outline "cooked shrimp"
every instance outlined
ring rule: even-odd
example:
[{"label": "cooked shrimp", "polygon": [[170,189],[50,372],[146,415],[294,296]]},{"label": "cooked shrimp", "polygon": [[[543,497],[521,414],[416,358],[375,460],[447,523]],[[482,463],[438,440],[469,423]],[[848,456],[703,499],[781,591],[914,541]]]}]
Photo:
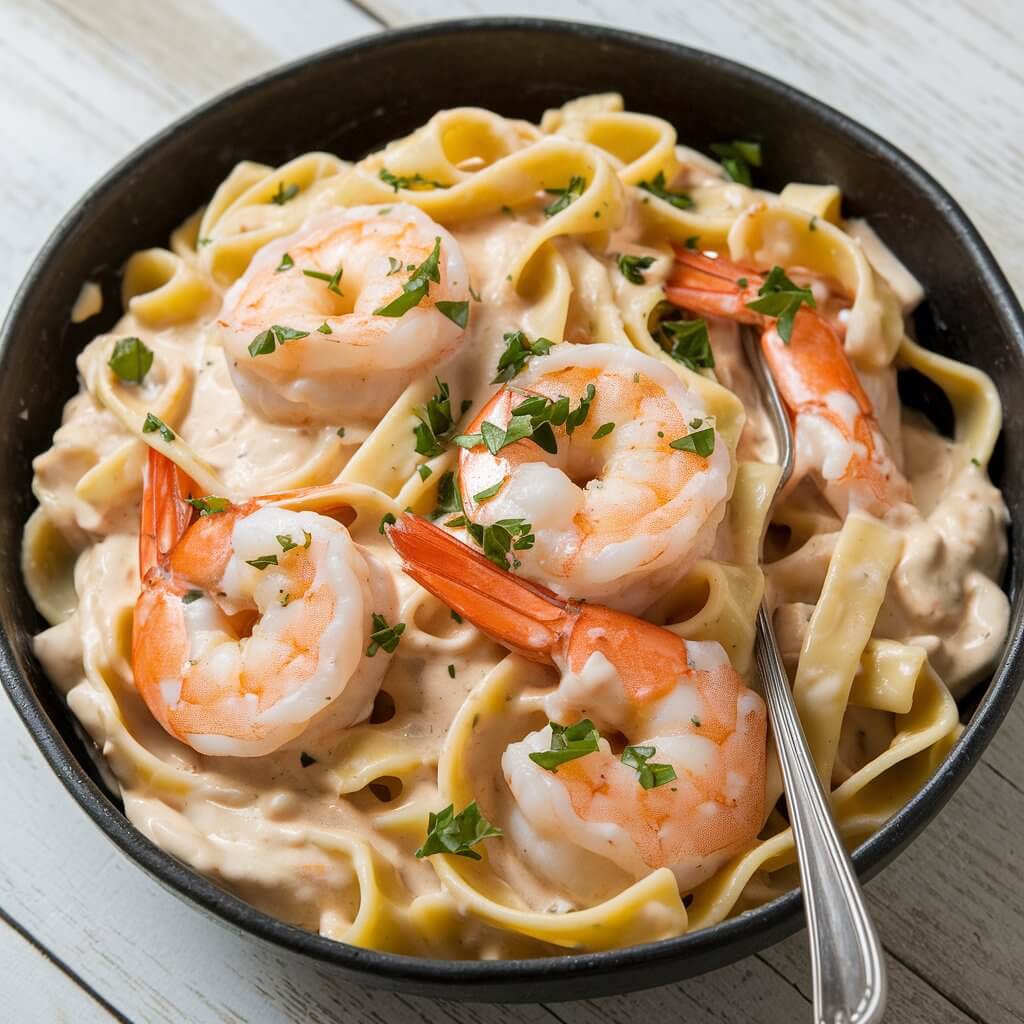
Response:
[{"label": "cooked shrimp", "polygon": [[795,478],[811,473],[822,482],[825,497],[842,516],[855,507],[880,515],[910,498],[910,490],[879,427],[872,404],[845,353],[839,331],[823,314],[803,304],[797,312],[789,341],[785,342],[776,329],[776,318],[751,310],[747,304],[756,301],[766,279],[749,268],[676,246],[676,261],[665,287],[666,297],[678,306],[700,314],[718,316],[761,327],[761,348],[794,423],[797,462]]},{"label": "cooked shrimp", "polygon": [[497,641],[531,659],[552,664],[562,673],[558,687],[545,699],[549,720],[566,727],[589,717],[599,731],[623,734],[630,746],[654,747],[647,764],[671,767],[675,777],[651,788],[641,786],[639,772],[614,753],[608,739],[600,739],[597,750],[548,771],[529,756],[552,748],[550,725],[509,746],[502,758],[503,772],[518,808],[508,832],[538,872],[554,880],[581,877],[581,858],[591,866],[612,864],[633,879],[669,866],[683,891],[693,888],[754,839],[764,820],[766,714],[762,698],[744,686],[719,643],[686,641],[667,629],[606,607],[561,600],[554,593],[502,570],[436,526],[408,514],[390,528],[389,536],[409,576]]},{"label": "cooked shrimp", "polygon": [[329,707],[341,728],[367,716],[389,660],[384,651],[367,658],[373,611],[393,622],[396,601],[390,579],[372,565],[337,521],[310,511],[291,511],[257,499],[197,518],[183,498],[197,492],[191,481],[162,454],[151,451],[145,482],[140,550],[143,585],[134,616],[132,659],[136,686],[152,713],[168,732],[205,755],[256,756],[268,753],[300,734],[315,715]]},{"label": "cooked shrimp", "polygon": [[[253,258],[246,272],[228,291],[218,320],[235,385],[246,403],[269,419],[285,422],[340,422],[344,417],[371,418],[381,415],[413,378],[448,358],[463,339],[465,318],[469,296],[469,276],[459,245],[451,235],[414,206],[395,204],[387,207],[363,206],[322,214],[293,234],[265,245]],[[401,300],[390,316],[378,314],[396,300]]]},{"label": "cooked shrimp", "polygon": [[[490,399],[466,433],[481,432],[486,421],[504,429],[527,398],[567,399],[573,415],[587,406],[587,394],[592,393],[585,421],[570,432],[571,420],[552,429],[558,451],[550,454],[532,440],[517,441],[493,454],[484,443],[461,452],[459,469],[462,500],[469,519],[485,526],[508,518],[528,521],[535,539],[532,548],[516,552],[522,574],[566,597],[594,600],[631,610],[642,609],[710,549],[728,497],[731,463],[729,448],[719,438],[701,397],[680,380],[670,367],[631,348],[605,344],[561,344],[547,356],[534,358],[526,371]],[[691,452],[669,445],[692,433],[702,442]],[[496,488],[494,497],[478,498]]]}]

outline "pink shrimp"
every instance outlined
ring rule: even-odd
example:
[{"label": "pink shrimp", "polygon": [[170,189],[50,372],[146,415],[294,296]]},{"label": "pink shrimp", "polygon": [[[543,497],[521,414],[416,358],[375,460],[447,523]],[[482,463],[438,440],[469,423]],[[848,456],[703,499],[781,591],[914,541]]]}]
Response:
[{"label": "pink shrimp", "polygon": [[[561,599],[551,591],[506,572],[435,525],[408,514],[389,529],[389,538],[411,577],[491,637],[529,659],[554,665],[561,673],[560,685],[545,699],[550,725],[509,746],[502,757],[503,773],[517,804],[509,832],[539,873],[556,878],[576,877],[581,858],[637,879],[660,867],[671,868],[684,892],[698,884],[754,839],[764,819],[766,714],[762,699],[744,685],[719,643],[687,641],[667,629],[613,609]],[[606,738],[594,738],[590,752],[547,769],[534,756],[558,747],[557,732],[581,722],[611,736],[623,735],[629,745],[619,756]]]},{"label": "pink shrimp", "polygon": [[238,504],[206,498],[207,514],[199,515],[186,499],[199,493],[191,479],[162,454],[151,450],[145,482],[140,539],[140,570],[143,582],[134,617],[132,659],[136,686],[154,716],[169,733],[205,755],[255,756],[269,753],[303,731],[313,716],[331,705],[342,728],[368,714],[388,661],[387,656],[367,657],[373,611],[391,620],[395,598],[389,581],[357,548],[340,522],[312,511],[295,511],[274,505],[270,496]]},{"label": "pink shrimp", "polygon": [[672,303],[699,314],[722,317],[761,328],[761,348],[792,418],[796,437],[798,466],[805,466],[822,480],[826,498],[842,516],[853,507],[882,515],[899,503],[911,500],[909,488],[875,419],[873,407],[847,357],[837,328],[818,312],[804,304],[798,309],[788,343],[776,330],[776,318],[750,309],[748,304],[757,300],[765,278],[752,269],[677,246],[675,264],[664,289]]}]

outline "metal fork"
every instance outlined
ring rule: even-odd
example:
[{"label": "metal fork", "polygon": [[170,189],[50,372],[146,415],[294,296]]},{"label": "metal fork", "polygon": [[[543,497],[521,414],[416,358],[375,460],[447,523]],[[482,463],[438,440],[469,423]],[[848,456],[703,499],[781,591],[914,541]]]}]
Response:
[{"label": "metal fork", "polygon": [[[799,862],[811,955],[814,1019],[817,1024],[874,1024],[882,1019],[886,1000],[886,974],[881,944],[874,929],[853,866],[838,835],[827,798],[810,755],[786,675],[766,604],[763,599],[757,614],[755,652],[782,771],[790,819]],[[767,368],[755,331],[743,327],[744,349],[767,404],[779,451],[779,462],[782,472],[775,495],[783,488],[793,471],[794,445],[790,422],[774,380]]]}]

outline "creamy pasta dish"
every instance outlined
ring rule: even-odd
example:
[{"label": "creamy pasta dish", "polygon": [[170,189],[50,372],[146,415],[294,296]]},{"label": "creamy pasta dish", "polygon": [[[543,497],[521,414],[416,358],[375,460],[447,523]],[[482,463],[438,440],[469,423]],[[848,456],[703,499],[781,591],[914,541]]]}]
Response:
[{"label": "creamy pasta dish", "polygon": [[[342,942],[421,957],[520,958],[609,949],[699,930],[768,901],[799,882],[779,770],[752,656],[756,609],[767,600],[810,748],[846,843],[855,845],[877,829],[933,774],[960,733],[956,699],[990,672],[1006,641],[1009,602],[1001,588],[1008,512],[986,469],[1002,420],[995,389],[985,374],[918,346],[908,320],[922,289],[865,221],[844,218],[837,187],[793,182],[776,195],[757,186],[763,148],[755,140],[723,140],[709,157],[679,143],[671,125],[602,94],[573,101],[532,124],[471,107],[440,112],[419,130],[356,163],[312,152],[276,168],[244,161],[162,247],[135,253],[123,268],[123,317],[78,356],[79,385],[48,450],[34,460],[36,509],[24,531],[24,579],[49,627],[35,638],[36,654],[94,744],[105,777],[133,823],[157,845],[270,914]],[[777,496],[779,448],[744,342],[775,379],[795,433],[796,470]],[[945,394],[955,425],[950,437],[899,399],[897,376]],[[98,313],[97,286],[86,284],[74,318]]]}]

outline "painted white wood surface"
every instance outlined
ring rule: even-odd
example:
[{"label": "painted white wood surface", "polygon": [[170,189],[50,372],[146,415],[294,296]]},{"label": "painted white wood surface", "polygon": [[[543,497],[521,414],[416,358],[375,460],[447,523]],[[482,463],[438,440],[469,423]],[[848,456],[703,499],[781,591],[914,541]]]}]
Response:
[{"label": "painted white wood surface", "polygon": [[[422,0],[307,0],[300,6],[268,0],[170,0],[149,4],[124,0],[0,0],[0,243],[0,309],[4,308],[34,253],[62,213],[93,180],[141,140],[215,92],[287,59],[391,25],[460,14],[536,14],[610,23],[710,49],[767,71],[810,91],[884,134],[922,162],[964,203],[1019,289],[1024,285],[1024,223],[1012,203],[1024,188],[1021,0],[869,0],[805,0],[798,8],[784,0],[632,0],[563,0],[561,4],[452,0],[442,6]],[[547,1007],[460,1006],[364,991],[289,955],[235,935],[169,896],[117,853],[77,809],[47,767],[5,700],[0,703],[0,907],[64,966],[58,966],[0,920],[0,1018],[13,1021],[116,1020],[79,982],[130,1021],[321,1022],[560,1022],[785,1022],[809,1019],[807,959],[801,935],[735,966],[684,984],[633,996]],[[1024,832],[1024,706],[1018,707],[962,790],[914,846],[867,888],[890,960],[892,1022],[1024,1021],[1024,902],[1019,881]]]}]

